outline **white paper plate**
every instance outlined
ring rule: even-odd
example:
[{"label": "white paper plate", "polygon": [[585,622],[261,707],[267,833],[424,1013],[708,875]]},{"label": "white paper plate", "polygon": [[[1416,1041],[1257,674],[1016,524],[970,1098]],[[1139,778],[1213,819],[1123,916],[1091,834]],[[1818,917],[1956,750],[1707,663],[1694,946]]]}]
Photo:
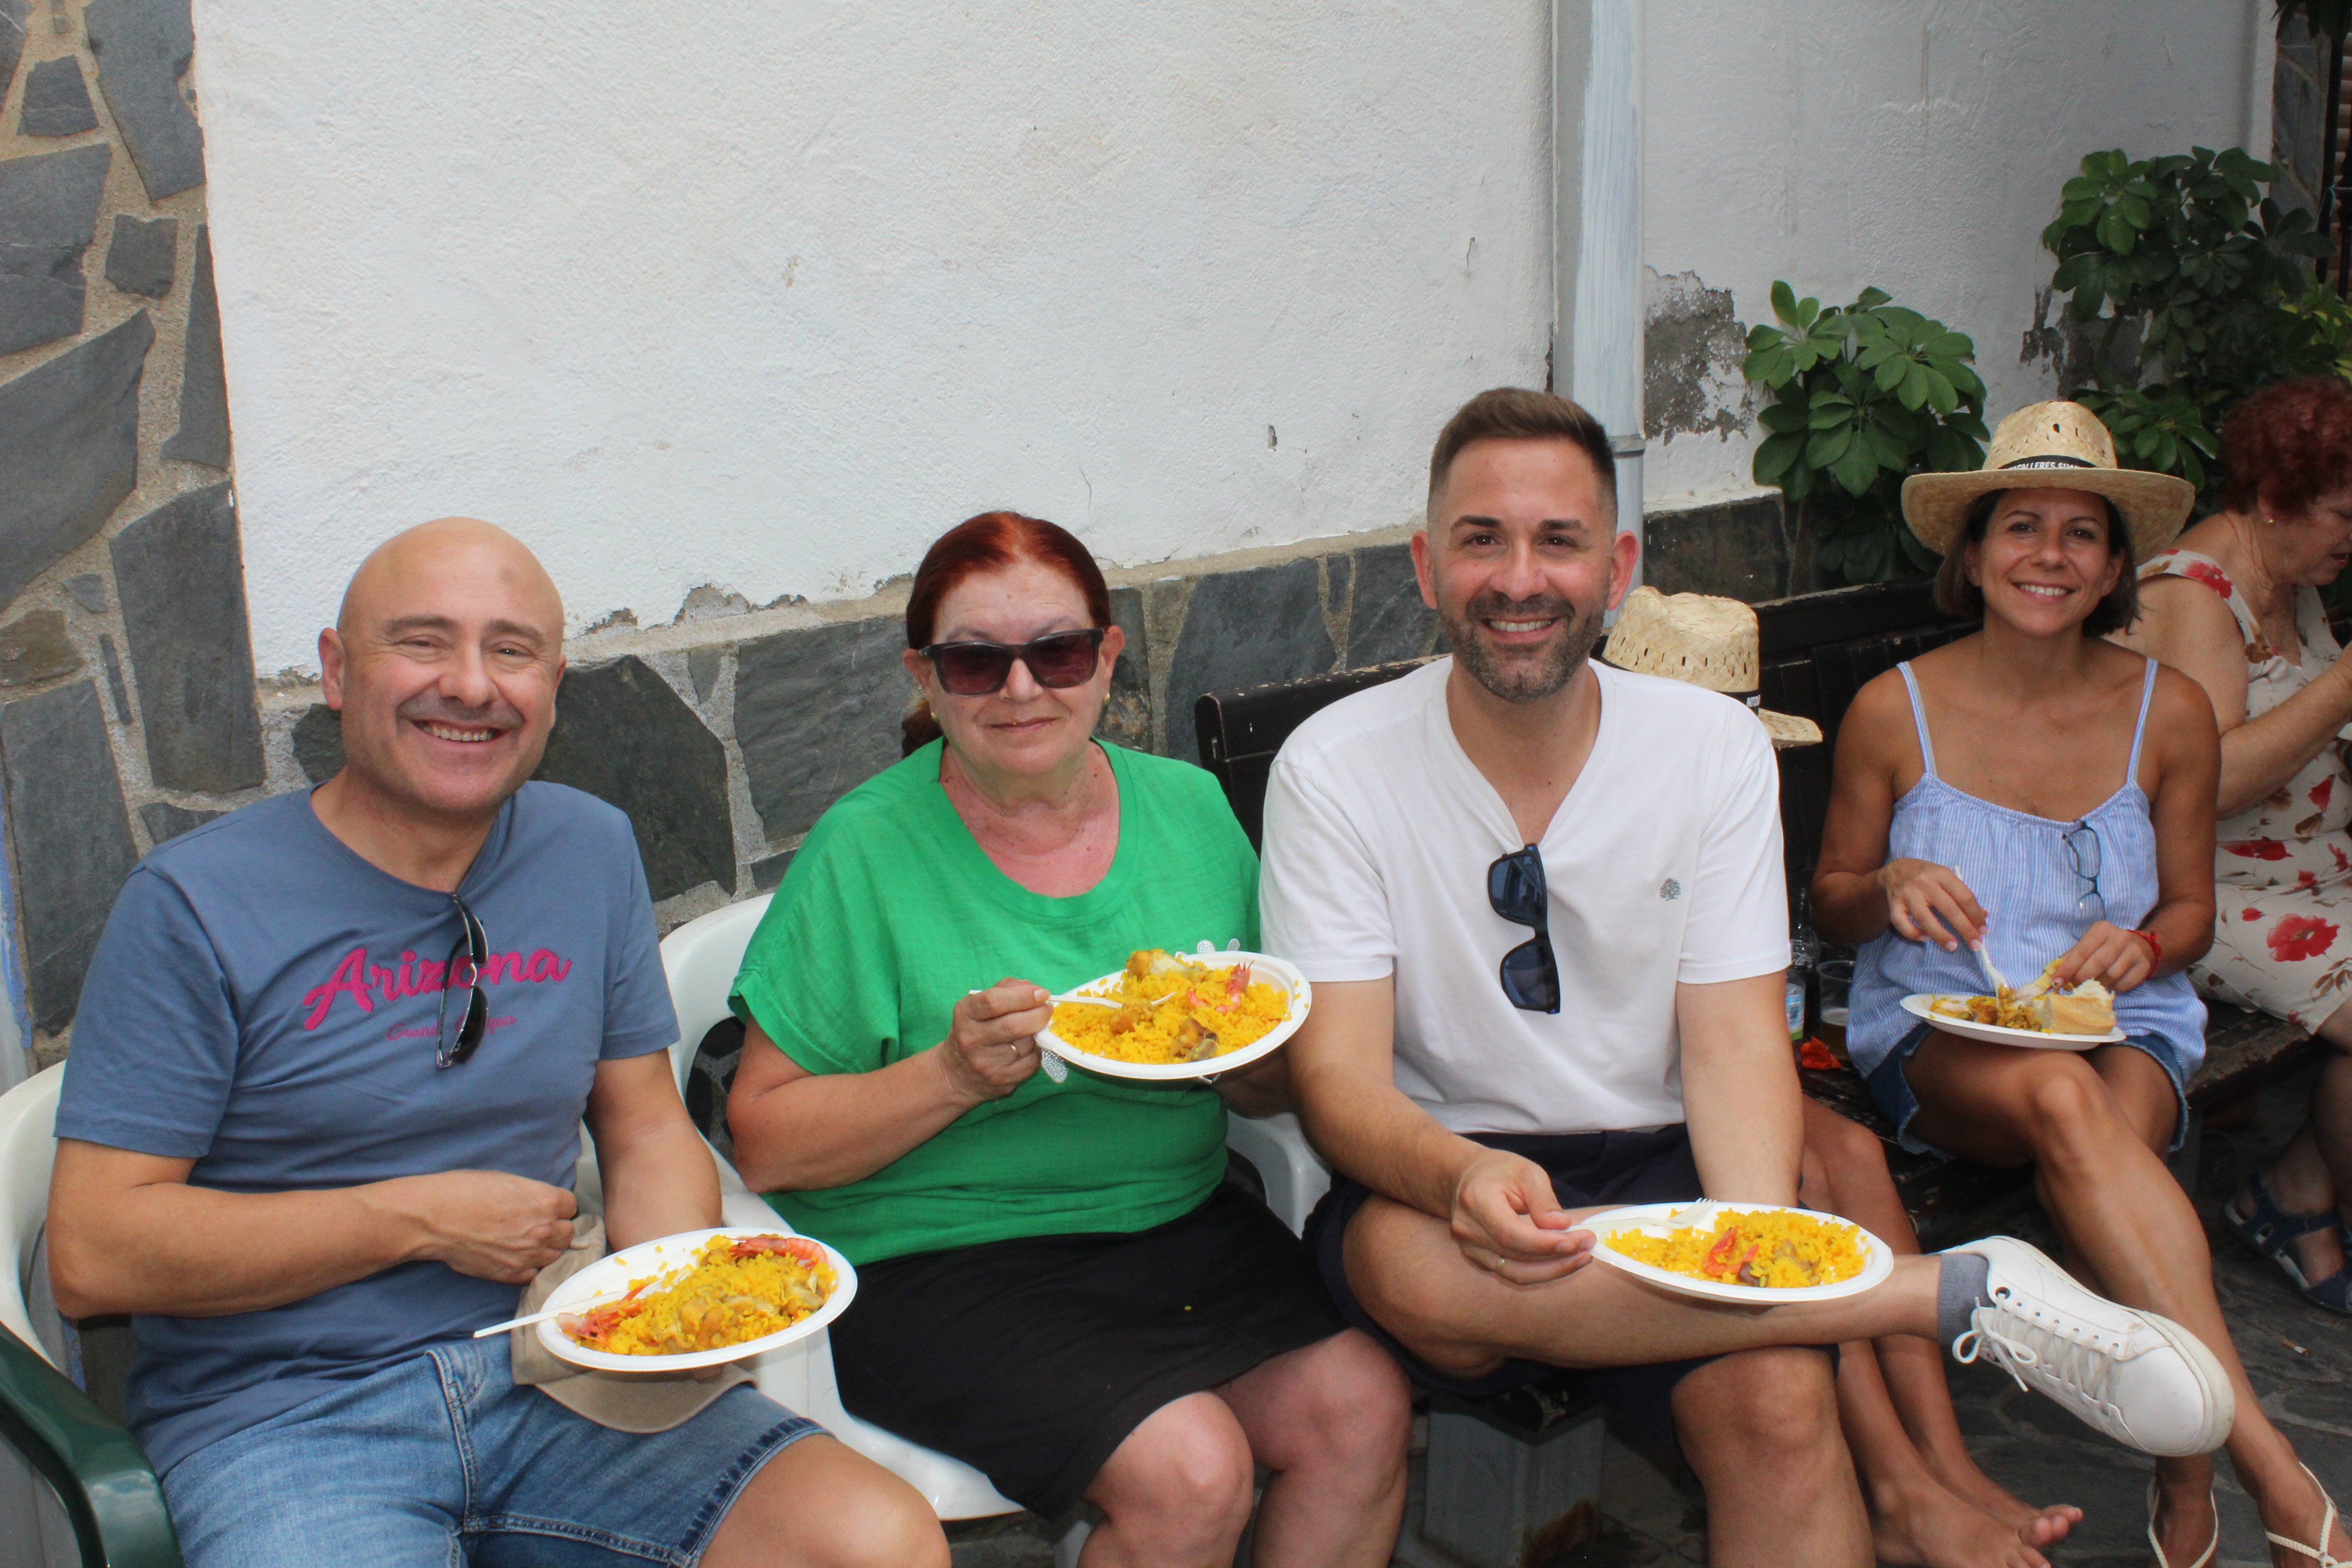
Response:
[{"label": "white paper plate", "polygon": [[1912,1015],[1946,1032],[1960,1037],[1991,1043],[2045,1049],[2081,1051],[2122,1041],[2126,1037],[2119,1027],[2100,1035],[2063,1035],[1982,1024],[1934,1013],[1930,1005],[1950,994],[1915,994],[1902,998],[1902,1006]]},{"label": "white paper plate", "polygon": [[1621,1208],[1591,1216],[1577,1227],[1595,1234],[1595,1258],[1658,1288],[1685,1296],[1750,1305],[1771,1305],[1837,1300],[1863,1293],[1888,1279],[1895,1260],[1891,1247],[1867,1231],[1854,1226],[1867,1258],[1863,1271],[1849,1279],[1827,1285],[1778,1289],[1720,1282],[1663,1269],[1620,1253],[1610,1244],[1615,1236],[1633,1232],[1659,1237],[1690,1226],[1712,1231],[1718,1212],[1727,1209],[1750,1213],[1790,1212],[1841,1224],[1852,1224],[1838,1216],[1767,1205],[1700,1202],[1654,1204]]},{"label": "white paper plate", "polygon": [[[837,1250],[818,1241],[837,1276],[837,1285],[822,1308],[790,1327],[761,1338],[712,1350],[673,1355],[633,1355],[596,1351],[576,1343],[551,1318],[535,1326],[541,1344],[558,1358],[583,1367],[622,1373],[668,1373],[720,1365],[766,1352],[820,1331],[845,1310],[856,1292],[854,1267]],[[736,1238],[794,1234],[780,1224],[769,1228],[719,1228],[694,1230],[643,1243],[606,1257],[568,1279],[553,1291],[545,1305],[573,1310],[623,1295],[635,1280],[691,1264],[703,1245],[715,1237]]]},{"label": "white paper plate", "polygon": [[[1307,1016],[1311,1004],[1311,987],[1303,974],[1290,963],[1264,953],[1226,951],[1180,955],[1219,968],[1244,962],[1253,965],[1253,979],[1270,983],[1285,992],[1289,1005],[1285,1019],[1251,1046],[1199,1062],[1172,1064],[1142,1064],[1101,1057],[1071,1047],[1049,1027],[1036,1037],[1040,1045],[1068,1063],[1103,1075],[1132,1079],[1168,1081],[1216,1077],[1246,1066],[1272,1053],[1294,1035]],[[1089,991],[1114,985],[1124,971],[1116,971],[1072,989]]]}]

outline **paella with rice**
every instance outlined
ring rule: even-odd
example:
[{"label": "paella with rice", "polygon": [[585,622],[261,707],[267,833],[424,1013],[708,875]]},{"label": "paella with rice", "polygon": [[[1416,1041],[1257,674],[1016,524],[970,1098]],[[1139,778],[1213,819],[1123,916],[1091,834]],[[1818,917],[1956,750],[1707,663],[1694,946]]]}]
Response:
[{"label": "paella with rice", "polygon": [[1117,1005],[1066,1000],[1054,1007],[1052,1032],[1076,1050],[1108,1059],[1150,1065],[1174,1065],[1209,1060],[1253,1046],[1287,1018],[1290,1000],[1280,986],[1255,978],[1248,962],[1217,965],[1209,957],[1189,958],[1156,949],[1133,952],[1121,973],[1076,993],[1113,1003]]},{"label": "paella with rice", "polygon": [[1833,1218],[1785,1210],[1754,1212],[1726,1209],[1715,1214],[1712,1226],[1685,1226],[1658,1236],[1622,1230],[1610,1237],[1610,1248],[1637,1262],[1693,1278],[1762,1289],[1798,1289],[1838,1283],[1860,1274],[1869,1262],[1860,1227]]},{"label": "paella with rice", "polygon": [[719,1235],[702,1245],[690,1264],[634,1281],[624,1298],[582,1313],[564,1313],[557,1324],[570,1340],[589,1350],[621,1355],[676,1355],[745,1343],[788,1329],[822,1308],[839,1284],[824,1247],[803,1237],[775,1235],[732,1237]]}]

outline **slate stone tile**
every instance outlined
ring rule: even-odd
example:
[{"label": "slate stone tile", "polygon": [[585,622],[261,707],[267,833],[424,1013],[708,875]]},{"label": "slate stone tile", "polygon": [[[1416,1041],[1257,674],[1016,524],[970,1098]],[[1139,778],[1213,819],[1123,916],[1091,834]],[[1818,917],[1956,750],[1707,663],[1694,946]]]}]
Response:
[{"label": "slate stone tile", "polygon": [[561,688],[557,720],[536,777],[577,787],[621,808],[632,820],[652,898],[657,901],[713,880],[730,895],[737,884],[724,747],[677,693],[641,659],[632,655],[604,666],[569,672]]},{"label": "slate stone tile", "polygon": [[194,271],[190,292],[179,427],[161,449],[164,458],[192,461],[225,470],[230,453],[230,433],[221,346],[219,318],[206,225],[196,228]]},{"label": "slate stone tile", "polygon": [[1353,601],[1349,618],[1346,664],[1349,669],[1424,656],[1434,650],[1438,636],[1437,616],[1423,601],[1407,543],[1360,549],[1353,552]]},{"label": "slate stone tile", "polygon": [[110,283],[122,292],[159,299],[168,293],[175,277],[177,220],[173,218],[141,219],[128,215],[116,216],[105,263],[105,274]]},{"label": "slate stone tile", "polygon": [[142,825],[146,827],[152,843],[159,846],[170,839],[227,813],[186,808],[165,802],[154,802],[139,806],[138,811]]},{"label": "slate stone tile", "polygon": [[100,641],[103,672],[113,707],[116,722],[125,724],[131,721],[130,698],[116,644],[110,635],[101,634]]},{"label": "slate stone tile", "polygon": [[903,623],[893,616],[787,631],[744,644],[739,649],[734,690],[734,728],[763,836],[772,841],[802,833],[844,792],[898,760],[901,720],[912,693],[898,656],[904,646]]},{"label": "slate stone tile", "polygon": [[749,868],[756,892],[772,892],[780,885],[796,851],[786,851],[751,862]]},{"label": "slate stone tile", "polygon": [[313,784],[323,784],[341,769],[344,758],[338,712],[322,703],[312,704],[295,725],[290,740],[295,759],[309,781]]},{"label": "slate stone tile", "polygon": [[8,823],[17,870],[30,1006],[37,1026],[54,1032],[70,1021],[89,963],[117,890],[137,858],[98,694],[93,684],[85,680],[0,706],[0,770],[5,770]]},{"label": "slate stone tile", "polygon": [[11,353],[76,334],[82,327],[85,295],[80,258],[92,239],[110,150],[101,142],[59,152],[0,162],[0,353]]},{"label": "slate stone tile", "polygon": [[1667,594],[1695,592],[1753,603],[1790,594],[1789,551],[1779,496],[1764,496],[1726,504],[1645,517],[1643,580]]},{"label": "slate stone tile", "polygon": [[86,33],[99,68],[100,85],[151,200],[158,200],[204,183],[202,132],[182,87],[194,48],[188,0],[93,0],[83,14]]},{"label": "slate stone tile", "polygon": [[1097,731],[1104,738],[1130,749],[1149,751],[1150,744],[1151,719],[1150,690],[1149,659],[1141,590],[1131,587],[1113,589],[1110,597],[1113,622],[1125,633],[1126,644],[1113,671],[1111,685]]},{"label": "slate stone tile", "polygon": [[1204,576],[1195,584],[1175,648],[1166,688],[1166,747],[1168,755],[1191,763],[1199,759],[1193,720],[1193,705],[1203,693],[1288,679],[1331,669],[1337,657],[1322,614],[1315,560],[1302,559],[1279,564]]},{"label": "slate stone tile", "polygon": [[4,96],[13,78],[26,41],[26,23],[29,8],[28,0],[0,0],[0,96]]},{"label": "slate stone tile", "polygon": [[70,349],[0,386],[0,606],[11,602],[40,573],[97,532],[113,509],[132,489],[136,480],[138,395],[143,360],[153,336],[152,322],[143,310],[117,326]]},{"label": "slate stone tile", "polygon": [[691,650],[688,655],[688,674],[698,701],[706,701],[716,685],[723,668],[724,649],[718,647],[702,647]]},{"label": "slate stone tile", "polygon": [[130,524],[111,541],[110,550],[153,783],[164,789],[226,792],[261,784],[264,769],[236,520],[227,483],[184,493]]},{"label": "slate stone tile", "polygon": [[62,56],[36,65],[28,75],[22,100],[19,129],[23,134],[42,137],[61,137],[95,130],[98,122],[78,59]]},{"label": "slate stone tile", "polygon": [[98,573],[82,573],[65,578],[64,586],[76,604],[92,615],[104,614],[110,605],[104,578]]},{"label": "slate stone tile", "polygon": [[0,688],[39,683],[69,673],[81,667],[81,658],[67,637],[63,613],[56,610],[41,610],[0,627]]}]

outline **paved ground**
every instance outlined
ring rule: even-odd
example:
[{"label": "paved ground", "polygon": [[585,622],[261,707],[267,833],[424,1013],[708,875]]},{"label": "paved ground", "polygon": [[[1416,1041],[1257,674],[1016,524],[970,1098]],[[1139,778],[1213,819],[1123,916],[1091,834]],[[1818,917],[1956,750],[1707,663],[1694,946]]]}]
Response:
[{"label": "paved ground", "polygon": [[[2146,1568],[2144,1497],[2149,1462],[2104,1441],[1994,1370],[1952,1366],[1952,1390],[1975,1455],[1992,1477],[2031,1500],[2072,1502],[2085,1510],[2086,1520],[2053,1556],[2061,1568]],[[2226,1233],[2214,1230],[2217,1278],[2237,1344],[2267,1410],[2337,1500],[2352,1505],[2352,1321],[2302,1303],[2284,1276]],[[1655,1466],[1612,1438],[1604,1454],[1601,1537],[1596,1543],[1540,1568],[1616,1568],[1704,1562],[1704,1507]],[[2199,1204],[2209,1217],[2246,1170],[2281,1145],[2300,1117],[2308,1076],[2267,1092],[2251,1118],[2236,1127],[2209,1129],[2200,1149]],[[1049,1568],[1053,1551],[1039,1521],[1024,1515],[953,1529],[957,1568]],[[2216,1568],[2256,1568],[2270,1563],[2255,1512],[2222,1462],[2220,1471],[2223,1536]],[[2015,1223],[2032,1240],[2040,1216],[2031,1210]]]}]

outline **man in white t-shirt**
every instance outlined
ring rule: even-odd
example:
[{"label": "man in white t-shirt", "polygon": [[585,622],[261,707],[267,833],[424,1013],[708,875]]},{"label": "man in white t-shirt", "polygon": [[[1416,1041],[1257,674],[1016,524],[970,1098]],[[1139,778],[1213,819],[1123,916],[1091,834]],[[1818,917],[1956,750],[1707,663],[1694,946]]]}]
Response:
[{"label": "man in white t-shirt", "polygon": [[1802,1146],[1801,1100],[1782,1007],[1789,948],[1775,764],[1765,730],[1729,697],[1590,662],[1603,615],[1629,588],[1638,544],[1615,526],[1614,465],[1602,429],[1580,407],[1547,394],[1502,389],[1475,397],[1450,421],[1433,453],[1427,528],[1412,542],[1423,597],[1438,612],[1453,657],[1330,706],[1301,726],[1276,758],[1267,795],[1261,892],[1264,947],[1295,961],[1316,986],[1315,1009],[1287,1051],[1304,1125],[1338,1175],[1307,1234],[1340,1309],[1429,1385],[1471,1394],[1498,1391],[1560,1366],[1588,1368],[1595,1392],[1684,1452],[1708,1492],[1715,1561],[1869,1564],[1872,1534],[1838,1425],[1829,1345],[1892,1332],[1929,1335],[1993,1359],[2114,1437],[2149,1452],[2201,1453],[2220,1444],[2234,1411],[2220,1366],[2185,1329],[2091,1296],[2025,1244],[1997,1237],[1936,1258],[1901,1258],[1885,1284],[1843,1300],[1737,1312],[1662,1292],[1591,1261],[1581,1217],[1605,1206],[1705,1197],[1793,1205]]}]

